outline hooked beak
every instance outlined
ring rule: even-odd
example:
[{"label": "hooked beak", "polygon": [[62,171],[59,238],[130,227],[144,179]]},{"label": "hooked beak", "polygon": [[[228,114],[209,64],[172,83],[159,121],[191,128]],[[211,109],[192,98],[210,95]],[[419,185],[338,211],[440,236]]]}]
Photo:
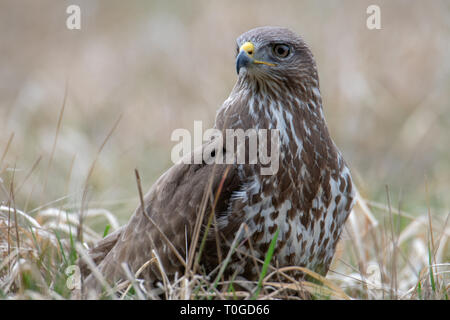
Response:
[{"label": "hooked beak", "polygon": [[240,51],[236,59],[236,70],[238,75],[240,70],[243,67],[248,67],[249,64],[253,62],[253,59],[244,51]]},{"label": "hooked beak", "polygon": [[255,48],[252,42],[246,42],[240,47],[240,51],[236,59],[236,70],[238,75],[240,70],[243,67],[247,67],[251,64],[264,64],[270,66],[276,66],[275,64],[263,61],[255,60],[254,57],[255,52]]}]

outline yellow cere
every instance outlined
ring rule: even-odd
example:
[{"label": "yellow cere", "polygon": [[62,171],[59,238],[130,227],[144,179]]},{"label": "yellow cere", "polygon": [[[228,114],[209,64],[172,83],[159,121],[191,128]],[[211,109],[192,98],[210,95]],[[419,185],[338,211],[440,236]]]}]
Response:
[{"label": "yellow cere", "polygon": [[251,57],[253,56],[254,50],[254,45],[250,42],[246,42],[240,47],[240,51],[244,51]]},{"label": "yellow cere", "polygon": [[[245,51],[249,57],[253,58],[254,52],[254,48],[255,50],[253,43],[249,42],[245,42],[240,48],[240,51]],[[255,60],[253,60],[253,63],[258,64],[264,64],[270,66],[276,66],[276,64],[271,63],[263,61]]]}]

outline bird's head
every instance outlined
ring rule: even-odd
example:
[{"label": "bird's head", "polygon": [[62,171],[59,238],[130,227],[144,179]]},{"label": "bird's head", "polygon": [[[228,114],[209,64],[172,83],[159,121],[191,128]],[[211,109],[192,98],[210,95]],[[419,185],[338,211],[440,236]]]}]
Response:
[{"label": "bird's head", "polygon": [[317,74],[315,62],[311,52],[302,39],[292,31],[288,29],[280,27],[260,27],[248,31],[237,38],[236,61],[236,70],[240,79],[244,81],[252,79],[263,80],[272,80],[285,83],[300,82],[304,77],[317,79]]}]

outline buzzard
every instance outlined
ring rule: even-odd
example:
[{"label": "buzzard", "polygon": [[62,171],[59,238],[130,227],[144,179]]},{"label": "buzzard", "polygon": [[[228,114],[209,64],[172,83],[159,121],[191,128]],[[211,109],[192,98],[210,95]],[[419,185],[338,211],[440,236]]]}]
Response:
[{"label": "buzzard", "polygon": [[[237,238],[240,244],[227,267],[229,272],[253,280],[259,276],[260,268],[250,256],[263,259],[275,234],[277,235],[273,257],[278,266],[302,266],[323,275],[327,274],[341,231],[354,203],[354,192],[350,172],[340,152],[330,137],[324,117],[317,68],[311,51],[300,37],[288,29],[280,27],[259,27],[246,32],[237,38],[236,70],[239,75],[230,95],[217,112],[214,128],[221,130],[276,129],[279,134],[279,168],[271,174],[261,174],[262,163],[211,163],[208,159],[192,164],[181,161],[170,168],[159,178],[145,196],[127,224],[98,243],[89,253],[104,277],[111,283],[126,279],[123,263],[134,273],[155,255],[158,262],[150,263],[140,275],[148,283],[160,282],[162,269],[167,276],[181,275],[197,266],[208,272],[212,271],[230,250],[231,244]],[[92,274],[85,279],[85,287],[100,289],[100,285]],[[220,150],[213,149],[209,157],[219,157],[231,152],[224,143]],[[193,258],[202,246],[202,254],[198,260]],[[202,147],[209,147],[217,141],[213,139]],[[195,157],[196,149],[189,157]]]}]

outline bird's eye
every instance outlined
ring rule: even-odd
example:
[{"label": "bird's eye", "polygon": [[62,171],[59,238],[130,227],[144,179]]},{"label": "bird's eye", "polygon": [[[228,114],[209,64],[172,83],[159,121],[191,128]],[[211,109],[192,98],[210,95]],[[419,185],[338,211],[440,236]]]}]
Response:
[{"label": "bird's eye", "polygon": [[273,51],[275,55],[279,57],[284,58],[288,56],[290,52],[290,48],[288,45],[282,44],[277,44],[273,46]]}]

